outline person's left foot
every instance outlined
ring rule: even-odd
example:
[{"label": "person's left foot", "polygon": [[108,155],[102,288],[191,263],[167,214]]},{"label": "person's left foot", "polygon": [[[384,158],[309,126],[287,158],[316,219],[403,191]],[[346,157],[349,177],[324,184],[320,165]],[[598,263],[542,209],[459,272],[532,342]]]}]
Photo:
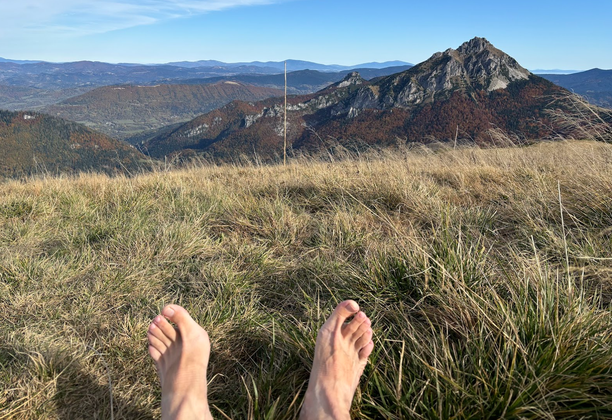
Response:
[{"label": "person's left foot", "polygon": [[360,309],[356,301],[348,300],[338,305],[319,331],[316,341],[314,359],[309,382],[300,414],[300,420],[349,420],[351,404],[361,377],[373,348],[371,321]]},{"label": "person's left foot", "polygon": [[[155,317],[148,330],[149,353],[155,362],[162,387],[162,419],[212,419],[207,398],[207,381],[206,376],[210,350],[210,342],[207,332],[194,321],[185,309],[177,305],[168,305],[162,310],[162,314]],[[176,330],[165,318],[176,324]]]}]

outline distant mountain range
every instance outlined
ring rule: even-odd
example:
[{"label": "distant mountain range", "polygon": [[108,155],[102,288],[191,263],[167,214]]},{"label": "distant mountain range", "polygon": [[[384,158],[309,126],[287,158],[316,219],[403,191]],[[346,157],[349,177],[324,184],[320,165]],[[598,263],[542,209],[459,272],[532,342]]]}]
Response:
[{"label": "distant mountain range", "polygon": [[[315,70],[327,72],[336,72],[364,68],[380,69],[389,67],[406,66],[413,66],[413,64],[401,61],[374,62],[364,63],[352,66],[338,65],[326,65],[308,61],[296,60],[286,60],[287,71],[311,70]],[[276,71],[284,71],[285,61],[274,61],[262,62],[258,61],[250,62],[228,63],[212,60],[203,60],[201,61],[191,62],[187,61],[166,63],[169,65],[187,68],[208,67],[234,68],[245,67],[260,67],[266,69],[273,69]]]},{"label": "distant mountain range", "polygon": [[36,174],[56,174],[61,172],[94,171],[110,173],[141,170],[150,167],[150,161],[134,148],[125,143],[89,129],[79,124],[42,114],[27,112],[16,112],[0,111],[0,176],[8,176],[12,177]]},{"label": "distant mountain range", "polygon": [[538,75],[547,74],[570,74],[582,72],[579,70],[573,70],[553,69],[534,69],[536,70],[531,70],[531,72]]},{"label": "distant mountain range", "polygon": [[18,64],[37,63],[41,62],[42,61],[34,60],[15,60],[7,59],[0,57],[0,62],[13,63]]},{"label": "distant mountain range", "polygon": [[[412,66],[413,64],[404,61],[370,62],[351,66],[331,64],[333,65],[327,65],[309,61],[291,59],[284,61],[273,61],[263,62],[259,61],[231,63],[214,60],[184,61],[159,64],[125,63],[111,64],[109,65],[128,66],[164,66],[166,65],[185,68],[214,67],[223,68],[257,67],[267,69],[275,69],[275,71],[284,71],[285,63],[288,71],[307,70],[305,69],[324,71],[335,71],[350,70],[358,68],[374,68],[378,69],[396,66]],[[0,57],[0,62],[20,64],[27,64],[40,63],[56,65],[64,65],[72,63],[53,63],[37,60],[13,60]]]},{"label": "distant mountain range", "polygon": [[[435,54],[428,60],[403,72],[367,81],[357,73],[350,73],[341,81],[315,94],[290,97],[288,111],[288,140],[293,153],[312,152],[335,145],[345,147],[388,146],[413,142],[452,141],[456,136],[481,144],[489,144],[499,140],[499,132],[516,143],[556,136],[563,130],[547,114],[547,108],[555,98],[555,110],[569,107],[562,98],[570,93],[540,77],[534,75],[522,67],[511,57],[497,49],[484,38],[475,38],[459,47]],[[283,107],[281,99],[269,99],[256,103],[234,102],[148,140],[142,144],[142,150],[154,157],[176,154],[189,156],[200,153],[223,159],[231,159],[237,155],[257,153],[262,159],[272,159],[282,152],[283,127],[282,122]]]},{"label": "distant mountain range", "polygon": [[[54,90],[86,87],[93,88],[103,86],[123,84],[156,84],[160,81],[172,81],[176,82],[184,79],[234,75],[241,73],[266,73],[265,69],[260,67],[210,68],[201,67],[195,68],[183,68],[169,65],[159,66],[131,65],[120,65],[85,61],[79,62],[59,64],[47,63],[29,63],[25,64],[5,63],[0,63],[0,85],[17,86]],[[273,73],[277,71],[270,69],[267,73]]]},{"label": "distant mountain range", "polygon": [[[0,63],[0,85],[17,86],[54,90],[79,87],[93,87],[123,84],[154,84],[162,82],[174,83],[187,79],[229,76],[240,74],[277,74],[283,72],[284,62],[225,63],[214,61],[185,62],[157,65],[127,64],[112,64],[99,62],[83,61],[67,63],[59,63],[16,61],[2,59]],[[324,65],[305,61],[291,60],[287,62],[288,71],[313,70],[328,72],[344,71],[356,68],[379,68],[398,66],[411,66],[411,64],[397,61],[385,63],[370,63],[366,65],[352,66]]]},{"label": "distant mountain range", "polygon": [[[370,68],[361,68],[350,71],[346,70],[335,72],[324,72],[313,70],[301,70],[288,72],[287,77],[287,83],[288,93],[293,94],[306,94],[315,92],[343,79],[345,76],[353,71],[359,72],[364,78],[368,80],[401,72],[408,69],[413,66],[398,66],[378,69]],[[182,83],[193,84],[203,84],[216,83],[222,81],[231,81],[249,84],[256,86],[268,87],[280,89],[284,89],[284,74],[265,75],[251,74],[240,74],[240,75],[221,77],[215,77],[200,79],[189,79],[182,81]]]},{"label": "distant mountain range", "polygon": [[[36,110],[85,124],[108,135],[122,139],[135,135],[140,138],[140,132],[160,128],[166,125],[188,121],[196,116],[222,106],[236,99],[255,101],[269,97],[282,95],[284,87],[284,74],[268,75],[247,74],[243,75],[184,80],[179,84],[166,83],[154,85],[116,85],[93,88],[82,87],[57,90],[42,89],[19,86],[0,86],[0,107],[9,110]],[[312,93],[342,79],[348,72],[323,72],[312,70],[302,70],[288,73],[288,93]],[[410,67],[401,66],[379,69],[360,69],[361,73],[368,79],[396,73]]]},{"label": "distant mountain range", "polygon": [[585,97],[589,102],[603,107],[612,108],[612,70],[591,69],[587,71],[573,74],[563,75],[545,74],[539,75],[550,81],[569,90]]}]

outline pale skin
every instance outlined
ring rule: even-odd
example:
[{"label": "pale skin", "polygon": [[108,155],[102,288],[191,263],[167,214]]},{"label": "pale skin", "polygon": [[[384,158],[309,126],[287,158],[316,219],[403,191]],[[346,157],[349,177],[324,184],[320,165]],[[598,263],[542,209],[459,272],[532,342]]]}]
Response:
[{"label": "pale skin", "polygon": [[[355,301],[349,300],[340,303],[319,331],[316,342],[314,359],[309,382],[300,414],[301,420],[328,419],[350,419],[350,407],[361,376],[373,348],[371,322]],[[162,420],[213,419],[208,406],[206,374],[210,351],[210,342],[207,332],[194,321],[185,309],[177,305],[167,305],[160,315],[156,316],[149,327],[148,334],[149,352],[155,363],[162,387]]]}]

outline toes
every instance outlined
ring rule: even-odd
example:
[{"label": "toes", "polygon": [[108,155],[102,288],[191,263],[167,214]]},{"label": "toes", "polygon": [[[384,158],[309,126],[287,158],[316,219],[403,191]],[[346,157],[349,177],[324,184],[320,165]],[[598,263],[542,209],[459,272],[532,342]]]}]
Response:
[{"label": "toes", "polygon": [[366,363],[368,358],[372,352],[374,345],[373,341],[370,340],[369,344],[368,342],[364,347],[363,346],[359,352],[359,358],[361,362],[365,364]]},{"label": "toes", "polygon": [[156,321],[156,320],[159,316],[150,324],[148,331],[148,334],[155,337],[165,345],[165,347],[169,347],[172,342],[172,340],[168,337],[166,335],[161,328],[160,329]]},{"label": "toes", "polygon": [[327,321],[335,328],[341,328],[345,321],[351,316],[355,315],[359,310],[359,305],[355,301],[351,300],[346,300],[337,305],[332,314]]},{"label": "toes", "polygon": [[148,335],[147,335],[149,346],[149,348],[153,347],[160,355],[163,355],[167,348],[167,347],[164,342],[163,342],[149,331]]},{"label": "toes", "polygon": [[154,318],[153,322],[170,341],[175,341],[177,338],[177,331],[163,316],[159,315]]},{"label": "toes", "polygon": [[360,311],[355,315],[351,321],[347,324],[342,325],[342,333],[344,337],[350,337],[358,331],[360,327],[367,319],[365,313]]},{"label": "toes", "polygon": [[183,333],[192,328],[199,325],[191,318],[186,309],[178,305],[172,304],[173,305],[168,305],[162,310],[162,314],[171,321],[175,323],[181,333]]},{"label": "toes", "polygon": [[152,345],[149,345],[148,348],[149,353],[152,358],[155,362],[158,362],[160,359],[162,355],[163,354]]},{"label": "toes", "polygon": [[366,346],[371,341],[373,333],[371,329],[372,328],[367,328],[360,337],[356,340],[355,344],[355,348],[359,350]]},{"label": "toes", "polygon": [[366,317],[359,325],[358,327],[350,337],[350,339],[354,341],[355,343],[361,337],[369,330],[371,330],[371,321]]}]

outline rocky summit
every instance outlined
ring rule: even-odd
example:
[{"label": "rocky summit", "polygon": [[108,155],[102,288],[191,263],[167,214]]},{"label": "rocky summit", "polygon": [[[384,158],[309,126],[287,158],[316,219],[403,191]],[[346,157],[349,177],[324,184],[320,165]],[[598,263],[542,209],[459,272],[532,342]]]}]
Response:
[{"label": "rocky summit", "polygon": [[[563,108],[563,102],[557,99],[571,93],[522,68],[518,62],[483,38],[474,38],[458,47],[434,54],[427,60],[403,72],[367,81],[354,71],[342,80],[314,94],[289,97],[287,139],[293,152],[302,150],[313,152],[336,145],[385,146],[416,142],[449,141],[458,138],[481,144],[491,143],[502,132],[515,141],[541,139],[558,134],[558,128],[546,111],[555,97],[555,108]],[[237,154],[257,154],[261,158],[272,158],[282,153],[283,131],[283,102],[281,97],[253,103],[235,102],[198,118],[171,132],[153,138],[143,145],[151,155],[160,157],[170,154],[202,153],[221,158],[231,158]]]},{"label": "rocky summit", "polygon": [[457,50],[451,49],[436,53],[429,59],[409,72],[405,72],[387,80],[383,85],[381,107],[409,107],[427,102],[432,102],[436,99],[446,99],[455,89],[470,93],[481,90],[489,92],[507,87],[511,82],[530,79],[530,72],[519,65],[516,60],[496,48],[484,38],[475,38],[463,44]]}]

